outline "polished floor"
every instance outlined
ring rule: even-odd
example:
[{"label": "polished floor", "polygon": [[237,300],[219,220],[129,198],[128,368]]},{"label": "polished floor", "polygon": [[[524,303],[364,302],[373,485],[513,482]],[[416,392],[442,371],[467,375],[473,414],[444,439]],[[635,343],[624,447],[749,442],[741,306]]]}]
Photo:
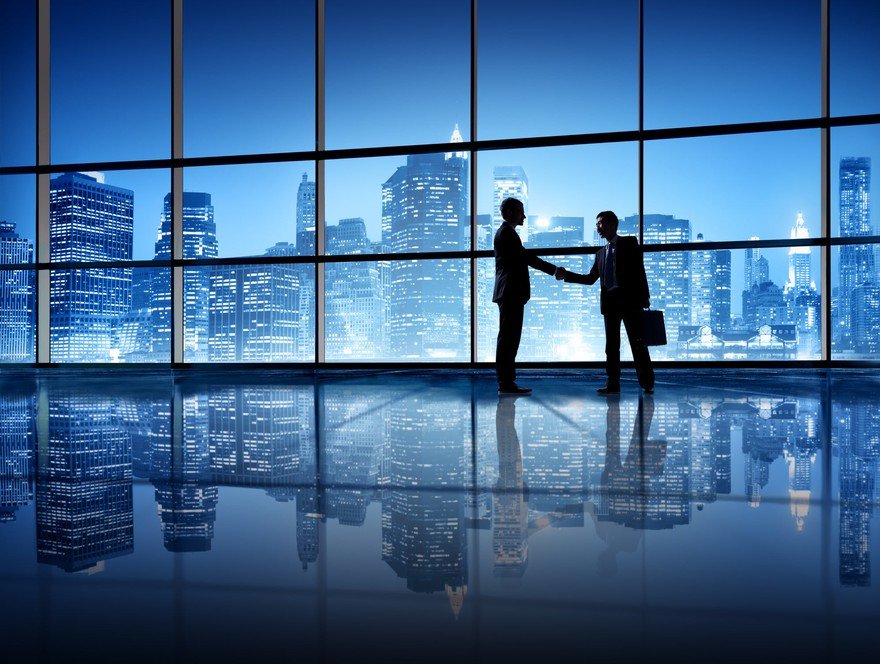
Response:
[{"label": "polished floor", "polygon": [[6,658],[168,661],[552,661],[557,658],[633,660],[667,657],[682,661],[839,661],[877,652],[880,643],[877,563],[880,487],[880,378],[872,371],[664,371],[653,396],[642,395],[633,380],[613,399],[596,396],[599,373],[558,372],[522,376],[533,396],[498,398],[491,375],[459,373],[328,374],[317,378],[275,373],[168,372],[108,374],[56,371],[0,372],[0,636]]}]

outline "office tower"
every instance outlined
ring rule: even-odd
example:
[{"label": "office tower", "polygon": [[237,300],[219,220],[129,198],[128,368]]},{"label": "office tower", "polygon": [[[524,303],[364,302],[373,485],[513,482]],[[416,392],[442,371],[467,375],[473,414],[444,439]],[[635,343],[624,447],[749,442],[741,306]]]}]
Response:
[{"label": "office tower", "polygon": [[[477,259],[477,281],[476,285],[477,297],[477,345],[478,361],[494,361],[498,326],[498,309],[496,304],[492,301],[494,289],[495,267],[493,257]],[[492,250],[493,246],[495,229],[492,224],[492,216],[488,214],[477,215],[477,250]]]},{"label": "office tower", "polygon": [[[811,258],[812,248],[808,246],[799,246],[789,248],[789,257],[788,280],[785,286],[786,291],[794,290],[799,291],[809,290],[812,286],[811,273]],[[809,239],[809,232],[805,225],[803,215],[798,213],[796,221],[790,235],[791,239]]]},{"label": "office tower", "polygon": [[850,296],[851,306],[851,327],[852,349],[855,353],[874,356],[880,349],[880,285],[874,282],[859,285],[853,289]]},{"label": "office tower", "polygon": [[[645,252],[644,261],[651,298],[652,308],[664,310],[668,344],[652,350],[652,357],[676,357],[679,327],[690,323],[691,252]],[[669,244],[691,242],[691,226],[689,220],[677,219],[671,215],[649,214],[644,216],[643,231],[643,241],[645,245],[662,243]],[[619,231],[621,235],[639,235],[639,217],[634,215],[621,220]]]},{"label": "office tower", "polygon": [[302,445],[308,445],[311,439],[310,432],[299,419],[298,398],[308,388],[270,387],[239,387],[214,391],[207,395],[207,426],[212,482],[223,485],[250,486],[264,487],[268,490],[278,487],[287,488],[296,484]]},{"label": "office tower", "polygon": [[[766,258],[761,255],[761,249],[757,247],[745,249],[744,284],[744,290],[749,290],[752,286],[761,284],[769,280],[769,264]],[[759,236],[753,236],[748,239],[754,241],[761,240]]]},{"label": "office tower", "polygon": [[[391,354],[398,359],[426,359],[463,360],[469,358],[469,264],[466,260],[430,259],[393,261],[390,270],[390,320],[389,325]],[[465,250],[462,240],[469,221],[467,159],[451,154],[450,158],[443,154],[411,155],[382,186],[383,242],[389,244],[393,253]]]},{"label": "office tower", "polygon": [[714,278],[713,282],[714,292],[711,302],[710,323],[712,330],[718,333],[723,333],[730,327],[731,321],[731,250],[717,250],[713,252],[714,262]]},{"label": "office tower", "polygon": [[840,511],[839,554],[839,575],[841,586],[869,586],[871,581],[871,523],[876,502],[877,463],[880,456],[880,413],[868,399],[839,400],[833,417],[837,425],[837,446],[839,461]]},{"label": "office tower", "polygon": [[272,361],[293,361],[310,358],[313,354],[300,355],[300,336],[302,332],[300,320],[300,298],[303,292],[303,274],[314,269],[309,265],[293,265],[264,264],[254,265],[214,266],[210,268],[200,268],[207,272],[209,289],[209,310],[207,332],[210,361],[233,362]]},{"label": "office tower", "polygon": [[132,460],[130,438],[118,421],[115,399],[50,393],[48,400],[48,440],[37,451],[36,513],[38,562],[55,565],[68,572],[88,570],[101,571],[105,559],[130,554],[133,549]]},{"label": "office tower", "polygon": [[[375,261],[355,261],[346,263],[328,263],[325,267],[325,309],[326,333],[325,342],[326,358],[333,360],[342,360],[348,358],[359,360],[387,358],[384,290],[379,267]],[[361,218],[341,219],[337,226],[326,226],[326,240],[327,252],[331,254],[364,254],[372,252],[372,244],[368,239],[364,222]]]},{"label": "office tower", "polygon": [[33,499],[32,478],[34,454],[35,400],[31,394],[22,393],[6,388],[0,404],[0,523],[14,521],[19,507],[26,506]]},{"label": "office tower", "polygon": [[[711,325],[712,307],[715,295],[714,283],[715,279],[714,260],[713,252],[706,250],[691,251],[691,292],[690,325]],[[703,234],[699,233],[695,241],[700,243],[704,241]]]},{"label": "office tower", "polygon": [[323,418],[325,437],[321,450],[322,484],[328,487],[325,493],[326,516],[346,525],[363,525],[369,505],[379,484],[379,476],[385,440],[384,431],[387,412],[386,403],[394,400],[396,394],[391,390],[376,390],[372,387],[329,386],[323,392]]},{"label": "office tower", "polygon": [[[585,358],[596,351],[593,345],[598,339],[591,338],[583,324],[587,298],[591,293],[590,289],[580,286],[567,286],[550,276],[540,275],[531,281],[531,297],[528,307],[528,315],[525,320],[519,358],[523,360],[556,360],[571,361]],[[533,217],[529,219],[530,228],[530,243],[535,246],[564,248],[582,245],[584,233],[584,217]],[[586,269],[585,256],[570,256],[559,262],[582,274]],[[494,274],[490,283],[494,287]],[[497,320],[497,307],[493,314]]]},{"label": "office tower", "polygon": [[[211,267],[195,267],[184,270],[184,360],[190,362],[208,361],[208,316]],[[183,192],[183,257],[197,259],[215,258],[219,255],[211,194],[199,192]],[[170,284],[167,274],[160,270],[155,276],[151,296],[152,352],[170,358],[171,340],[171,301]],[[171,194],[167,194],[164,199],[164,206],[155,248],[155,260],[171,260],[172,205]]]},{"label": "office tower", "polygon": [[[90,261],[127,261],[132,259],[134,192],[130,190],[108,185],[101,174],[66,173],[52,179],[50,185],[50,260],[57,262]],[[87,269],[53,270],[50,277],[50,349],[52,362],[104,362],[110,360],[113,332],[118,319],[129,311],[131,296],[131,269],[120,267],[107,268],[96,267]]]},{"label": "office tower", "polygon": [[301,255],[315,255],[316,215],[316,182],[308,180],[308,174],[303,172],[301,181],[299,184],[297,194],[296,219],[296,254]]},{"label": "office tower", "polygon": [[[32,362],[34,355],[34,272],[26,270],[0,270],[0,361],[11,362]],[[22,264],[33,262],[33,246],[31,241],[18,235],[15,223],[0,220],[0,265]]]},{"label": "office tower", "polygon": [[210,435],[207,424],[207,394],[195,394],[184,394],[180,400],[183,423],[183,440],[173,440],[171,436],[156,435],[154,439],[151,481],[155,489],[155,496],[166,550],[174,552],[210,551],[213,538],[219,488],[211,483],[210,452]]},{"label": "office tower", "polygon": [[416,592],[461,591],[466,587],[468,578],[467,535],[464,527],[465,513],[465,496],[453,489],[465,484],[467,475],[470,422],[470,405],[439,390],[429,390],[392,402],[387,408],[389,443],[387,451],[390,484],[382,503],[382,558],[400,578],[406,579],[407,588]]},{"label": "office tower", "polygon": [[[870,215],[870,196],[871,162],[870,157],[845,157],[840,160],[839,170],[840,206],[840,236],[846,238],[870,236],[873,232]],[[838,333],[838,346],[842,349],[850,349],[853,342],[853,291],[860,285],[875,281],[876,275],[873,246],[853,244],[840,246],[838,304],[839,326],[834,326]]]}]

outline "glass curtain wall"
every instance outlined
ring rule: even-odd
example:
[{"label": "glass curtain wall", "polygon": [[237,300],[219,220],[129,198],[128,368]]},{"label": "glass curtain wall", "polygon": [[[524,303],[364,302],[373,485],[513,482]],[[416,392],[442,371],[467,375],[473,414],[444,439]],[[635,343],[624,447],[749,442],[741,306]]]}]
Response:
[{"label": "glass curtain wall", "polygon": [[[691,0],[550,0],[549,6],[518,0],[448,0],[438,3],[338,0],[254,0],[246,10],[227,0],[122,3],[67,0],[14,0],[0,8],[0,361],[10,363],[241,363],[492,363],[497,329],[492,248],[504,197],[520,198],[528,216],[519,232],[527,248],[572,271],[587,272],[603,243],[594,230],[596,213],[612,209],[620,217],[620,233],[641,238],[653,307],[665,311],[669,344],[653,350],[656,359],[671,361],[816,361],[878,359],[880,331],[880,241],[871,204],[872,166],[880,156],[880,97],[876,93],[880,9],[872,0],[750,0],[722,6]],[[564,284],[534,270],[520,357],[525,362],[602,362],[605,352],[598,288]]]}]

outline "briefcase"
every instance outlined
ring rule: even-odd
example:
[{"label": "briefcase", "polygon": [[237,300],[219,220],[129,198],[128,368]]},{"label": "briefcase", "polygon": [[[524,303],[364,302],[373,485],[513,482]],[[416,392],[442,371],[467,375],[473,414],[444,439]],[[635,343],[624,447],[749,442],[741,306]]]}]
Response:
[{"label": "briefcase", "polygon": [[643,334],[645,342],[647,346],[659,346],[667,344],[667,340],[663,310],[645,310],[642,312],[643,326]]}]

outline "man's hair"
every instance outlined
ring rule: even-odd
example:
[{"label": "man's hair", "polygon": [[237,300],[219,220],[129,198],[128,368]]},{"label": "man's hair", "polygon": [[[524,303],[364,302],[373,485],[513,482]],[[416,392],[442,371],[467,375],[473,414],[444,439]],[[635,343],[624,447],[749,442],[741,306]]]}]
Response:
[{"label": "man's hair", "polygon": [[612,211],[602,211],[597,214],[597,219],[599,219],[606,224],[613,225],[616,229],[619,225],[619,220],[616,214]]},{"label": "man's hair", "polygon": [[517,207],[524,208],[523,203],[516,198],[508,197],[501,202],[500,211],[502,218],[506,221],[508,221],[510,216]]}]

